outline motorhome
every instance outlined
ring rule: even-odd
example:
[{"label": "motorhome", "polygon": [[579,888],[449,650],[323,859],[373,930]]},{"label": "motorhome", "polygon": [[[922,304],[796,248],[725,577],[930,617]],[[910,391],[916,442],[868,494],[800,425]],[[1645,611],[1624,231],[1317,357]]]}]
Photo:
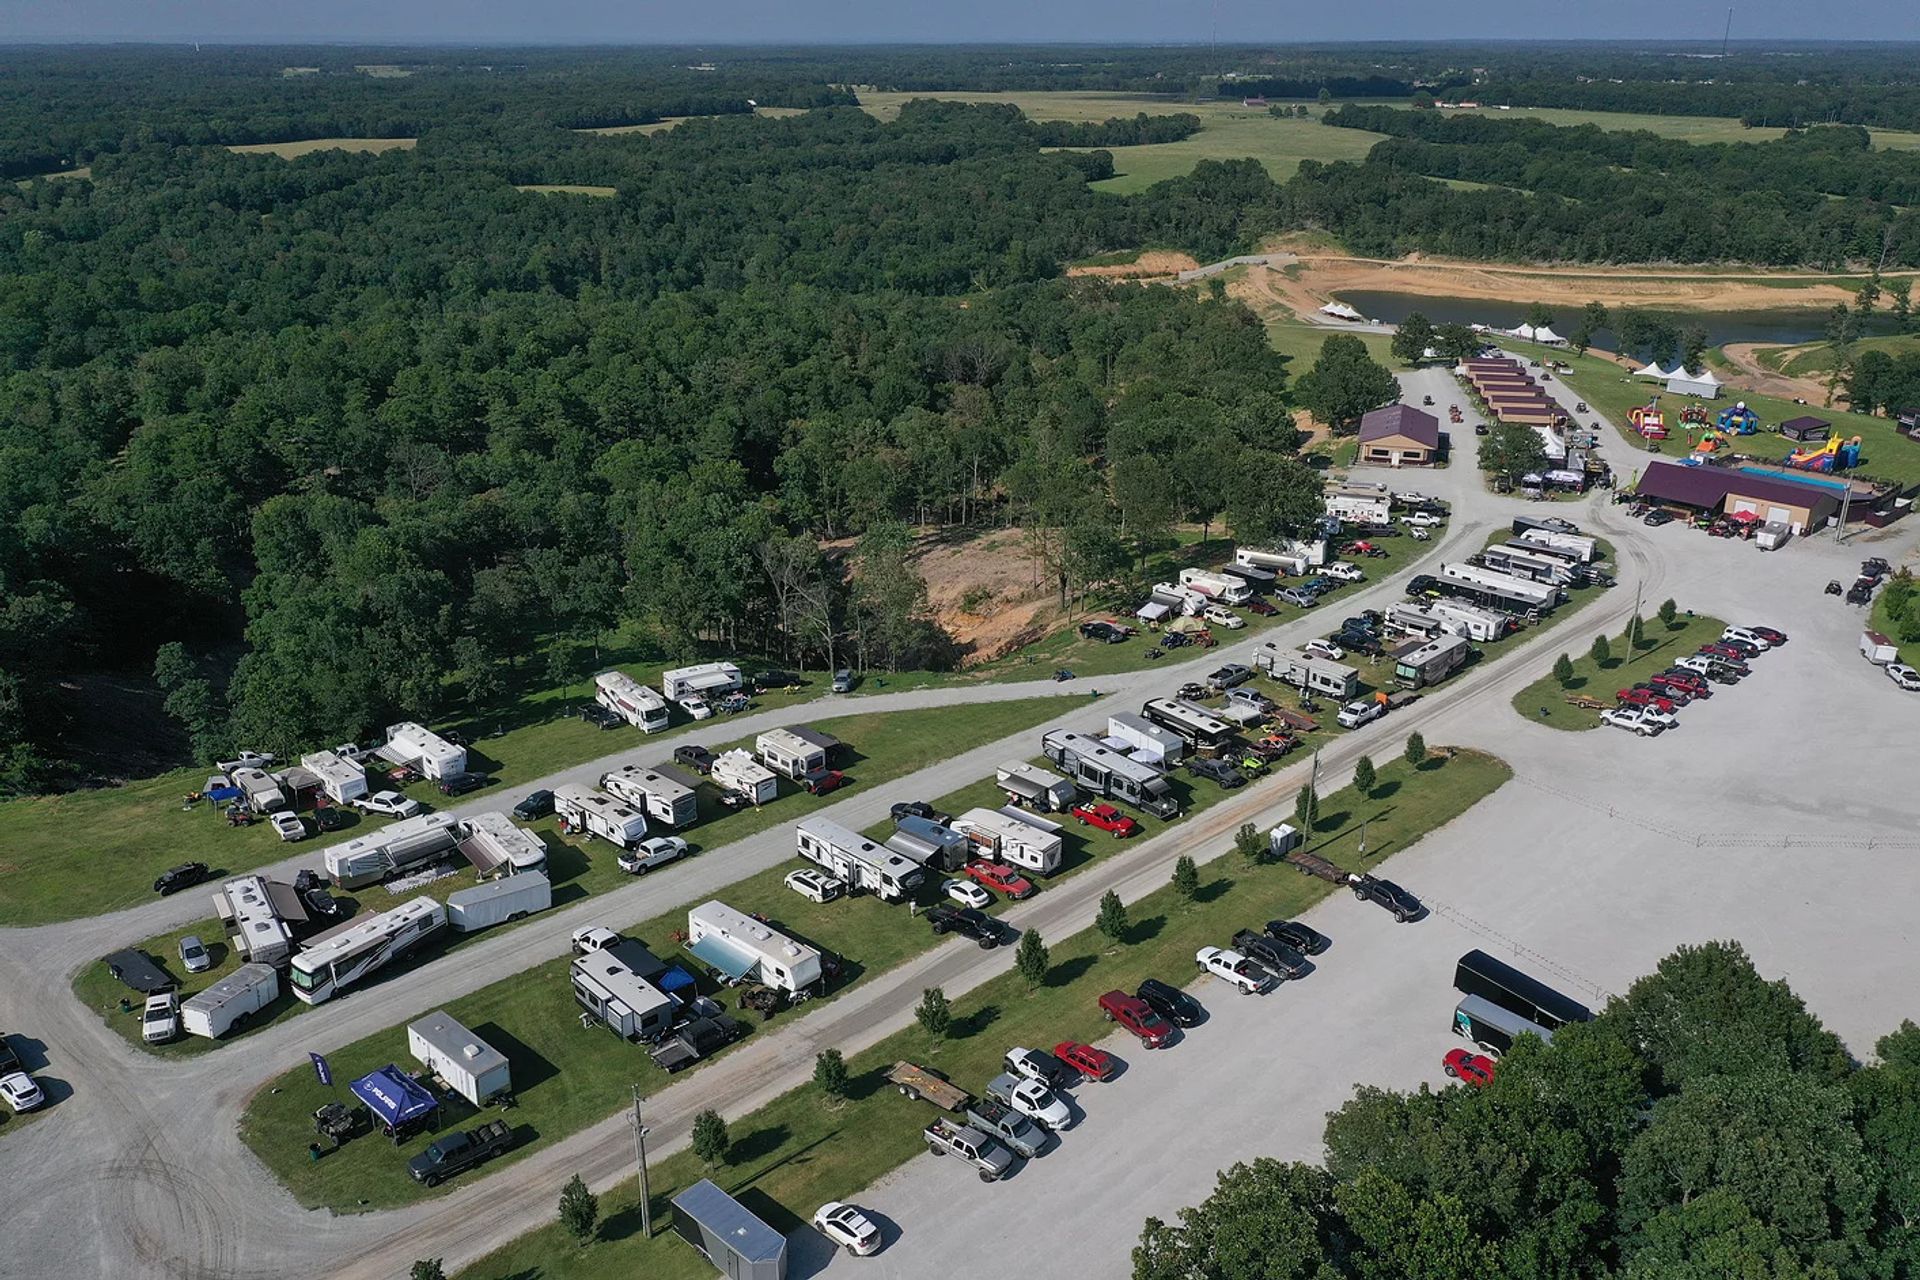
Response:
[{"label": "motorhome", "polygon": [[1201,593],[1213,601],[1234,604],[1244,603],[1252,597],[1252,589],[1243,580],[1195,568],[1183,568],[1178,575],[1179,584],[1187,589]]},{"label": "motorhome", "polygon": [[578,783],[566,783],[554,788],[554,812],[568,828],[605,840],[622,849],[634,848],[647,836],[647,819],[640,811],[605,793]]},{"label": "motorhome", "polygon": [[415,722],[403,722],[387,727],[388,741],[380,750],[380,754],[397,764],[413,766],[426,778],[436,780],[465,772],[467,768],[467,750],[435,734]]},{"label": "motorhome", "polygon": [[677,1001],[653,982],[670,968],[637,941],[624,940],[574,958],[570,968],[570,981],[577,1003],[585,1012],[624,1040],[655,1041],[671,1030],[679,1006]]},{"label": "motorhome", "polygon": [[1444,635],[1395,655],[1394,673],[1396,682],[1405,688],[1418,689],[1439,683],[1465,663],[1471,652],[1469,641],[1462,635]]},{"label": "motorhome", "polygon": [[517,919],[548,908],[552,905],[551,883],[543,871],[531,870],[460,890],[448,895],[446,903],[449,924],[456,932],[467,933]]},{"label": "motorhome", "polygon": [[286,795],[277,779],[259,768],[244,767],[234,770],[229,776],[231,781],[243,794],[250,809],[256,813],[265,814],[289,808]]},{"label": "motorhome", "polygon": [[756,806],[777,799],[778,787],[776,775],[757,761],[746,750],[737,748],[720,754],[713,763],[709,775],[713,783],[722,790],[742,796]]},{"label": "motorhome", "polygon": [[1503,547],[1488,547],[1479,555],[1479,563],[1485,568],[1534,581],[1564,586],[1572,581],[1574,574],[1568,563],[1549,556],[1536,555]]},{"label": "motorhome", "polygon": [[778,728],[761,733],[756,739],[755,749],[760,761],[768,768],[795,781],[811,772],[827,768],[827,751],[813,742],[788,729]]},{"label": "motorhome", "polygon": [[639,809],[657,825],[676,830],[698,822],[698,797],[694,789],[653,769],[637,765],[628,765],[602,775],[600,785],[605,791]]},{"label": "motorhome", "polygon": [[294,925],[307,921],[306,911],[292,885],[271,883],[265,876],[255,874],[229,879],[212,898],[233,953],[247,963],[281,964],[292,954]]},{"label": "motorhome", "polygon": [[180,1009],[181,1025],[186,1033],[216,1040],[277,999],[280,993],[279,971],[270,964],[249,962],[184,1001]]},{"label": "motorhome", "polygon": [[1107,730],[1109,747],[1116,742],[1122,744],[1118,749],[1147,764],[1167,769],[1178,764],[1187,754],[1187,745],[1184,739],[1132,712],[1118,712],[1110,715]]},{"label": "motorhome", "polygon": [[956,817],[952,825],[954,830],[967,836],[986,856],[1043,876],[1051,875],[1058,870],[1063,856],[1064,840],[1062,828],[1050,822],[1043,826],[1029,822],[1020,810],[974,808]]},{"label": "motorhome", "polygon": [[1056,774],[1022,762],[1008,762],[996,768],[996,781],[1009,796],[1042,812],[1067,810],[1077,800],[1078,792],[1072,782]]},{"label": "motorhome", "polygon": [[373,917],[350,922],[309,942],[291,961],[288,978],[296,997],[309,1005],[321,1003],[417,947],[448,923],[444,906],[430,898],[418,897]]},{"label": "motorhome", "polygon": [[449,813],[429,813],[402,820],[324,851],[323,861],[329,881],[337,888],[348,889],[374,884],[451,852],[458,842],[457,820]]},{"label": "motorhome", "polygon": [[1342,700],[1352,698],[1358,691],[1361,675],[1356,668],[1284,647],[1274,642],[1267,642],[1254,652],[1252,663],[1256,668],[1267,672],[1271,678],[1307,691]]},{"label": "motorhome", "polygon": [[1498,607],[1547,610],[1559,602],[1560,590],[1551,584],[1541,583],[1468,564],[1455,562],[1442,564],[1439,576],[1442,584],[1464,589],[1459,593],[1484,599]]},{"label": "motorhome", "polygon": [[513,875],[543,869],[547,860],[547,847],[537,834],[514,824],[507,815],[497,812],[482,812],[460,819],[457,824],[458,848],[482,878]]},{"label": "motorhome", "polygon": [[820,866],[848,884],[855,891],[863,889],[886,901],[899,901],[913,894],[924,880],[924,871],[913,860],[882,846],[827,818],[809,817],[796,825],[796,848],[799,856]]},{"label": "motorhome", "polygon": [[1485,609],[1453,599],[1439,599],[1428,606],[1431,615],[1439,619],[1444,632],[1479,642],[1486,642],[1496,640],[1508,634],[1516,625],[1511,617],[1497,611]]},{"label": "motorhome", "polygon": [[807,994],[821,983],[823,975],[822,955],[816,948],[783,934],[765,922],[738,911],[719,901],[710,901],[689,910],[686,950],[731,981],[756,983],[793,995]]},{"label": "motorhome", "polygon": [[1199,751],[1212,750],[1224,746],[1233,735],[1234,727],[1205,709],[1178,699],[1158,698],[1145,701],[1140,713],[1154,724],[1179,736],[1188,743],[1190,750]]},{"label": "motorhome", "polygon": [[335,804],[346,805],[368,794],[369,789],[364,766],[355,760],[343,757],[332,751],[322,751],[301,756],[301,766],[315,776],[321,789]]},{"label": "motorhome", "polygon": [[668,728],[670,720],[668,703],[663,696],[621,671],[611,670],[595,675],[595,702],[618,715],[629,724],[649,734]]},{"label": "motorhome", "polygon": [[1090,735],[1064,730],[1049,731],[1042,739],[1043,753],[1081,787],[1103,798],[1115,799],[1162,818],[1178,817],[1179,805],[1168,782],[1160,770],[1111,749]]},{"label": "motorhome", "polygon": [[972,844],[966,836],[932,820],[912,815],[904,815],[896,820],[896,830],[884,842],[887,848],[908,858],[931,871],[945,873],[959,870],[971,858]]},{"label": "motorhome", "polygon": [[1202,612],[1213,601],[1203,593],[1183,586],[1163,582],[1154,584],[1151,590],[1153,599],[1177,609],[1187,616],[1195,616]]},{"label": "motorhome", "polygon": [[1432,610],[1432,602],[1417,604],[1408,602],[1392,605],[1387,609],[1384,624],[1387,631],[1392,634],[1419,636],[1429,638],[1441,634],[1445,629],[1444,620]]},{"label": "motorhome", "polygon": [[662,677],[662,691],[668,701],[678,703],[692,697],[699,697],[711,700],[743,688],[742,674],[738,666],[730,662],[718,661],[664,671]]}]

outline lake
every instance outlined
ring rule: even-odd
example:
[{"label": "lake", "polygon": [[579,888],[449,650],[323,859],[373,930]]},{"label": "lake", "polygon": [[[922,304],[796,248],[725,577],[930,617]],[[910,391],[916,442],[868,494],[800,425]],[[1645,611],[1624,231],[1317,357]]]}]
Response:
[{"label": "lake", "polygon": [[[1673,318],[1679,327],[1697,324],[1705,329],[1710,347],[1739,342],[1793,344],[1823,340],[1826,310],[1815,308],[1722,312],[1648,308]],[[1372,319],[1395,324],[1416,310],[1435,323],[1478,323],[1509,329],[1521,323],[1529,302],[1368,291],[1341,292],[1337,297]],[[1555,330],[1565,337],[1578,320],[1578,308],[1558,308],[1553,311]],[[1611,349],[1614,345],[1612,332],[1602,329],[1595,345]],[[1878,332],[1886,318],[1875,316],[1869,326],[1869,332]]]}]

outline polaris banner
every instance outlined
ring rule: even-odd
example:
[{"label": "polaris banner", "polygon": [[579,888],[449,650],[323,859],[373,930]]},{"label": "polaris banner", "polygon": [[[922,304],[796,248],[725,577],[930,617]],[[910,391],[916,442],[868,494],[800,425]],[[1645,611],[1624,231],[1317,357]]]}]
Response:
[{"label": "polaris banner", "polygon": [[324,1087],[330,1087],[332,1083],[331,1070],[326,1060],[321,1054],[310,1052],[309,1056],[315,1071],[319,1084]]}]

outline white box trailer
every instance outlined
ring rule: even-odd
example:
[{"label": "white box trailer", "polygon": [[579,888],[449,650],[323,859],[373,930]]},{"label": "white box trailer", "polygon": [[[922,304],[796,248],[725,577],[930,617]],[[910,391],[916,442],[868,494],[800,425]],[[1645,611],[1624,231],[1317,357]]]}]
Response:
[{"label": "white box trailer", "polygon": [[975,808],[954,818],[953,829],[968,837],[988,860],[997,860],[1039,875],[1050,875],[1058,870],[1063,852],[1063,837],[1057,828],[1052,833],[1028,824],[1002,810]]},{"label": "white box trailer", "polygon": [[656,1041],[671,1030],[680,1005],[651,981],[669,967],[636,941],[624,940],[615,945],[577,957],[570,966],[570,981],[579,1007],[625,1040]]},{"label": "white box trailer", "polygon": [[603,839],[623,849],[633,848],[647,837],[647,819],[640,811],[605,793],[578,783],[565,783],[554,789],[555,813],[570,829]]},{"label": "white box trailer", "polygon": [[1148,763],[1164,767],[1176,766],[1186,755],[1187,745],[1183,738],[1156,725],[1136,713],[1116,712],[1108,717],[1108,738],[1124,743],[1127,751]]},{"label": "white box trailer", "polygon": [[743,687],[741,670],[734,663],[721,661],[701,664],[665,671],[662,676],[662,692],[670,702],[680,702],[692,696],[714,699]]},{"label": "white box trailer", "polygon": [[323,861],[329,879],[336,888],[349,889],[373,884],[451,852],[458,843],[457,820],[448,813],[429,813],[402,820],[323,851]]},{"label": "white box trailer", "polygon": [[1196,568],[1183,568],[1178,575],[1179,585],[1209,597],[1211,601],[1233,604],[1243,604],[1252,597],[1252,590],[1245,581],[1224,575]]},{"label": "white box trailer", "polygon": [[760,761],[768,768],[791,779],[798,779],[815,770],[827,768],[827,750],[820,745],[787,729],[777,728],[762,733],[756,738],[755,749]]},{"label": "white box trailer", "polygon": [[248,962],[185,1001],[180,1012],[182,1028],[189,1034],[218,1039],[278,998],[280,992],[279,973],[271,964]]},{"label": "white box trailer", "polygon": [[343,757],[332,751],[322,751],[301,756],[301,766],[317,778],[322,791],[338,805],[346,805],[368,794],[369,790],[365,768],[357,761]]},{"label": "white box trailer", "polygon": [[820,983],[824,974],[820,951],[777,930],[765,922],[738,911],[716,900],[692,908],[688,914],[688,952],[711,966],[732,981],[758,983],[793,995],[808,992]]},{"label": "white box trailer", "polygon": [[504,813],[488,811],[470,815],[457,821],[458,849],[474,866],[481,877],[510,876],[543,869],[547,862],[547,847],[540,837],[533,832],[518,826]]},{"label": "white box trailer", "polygon": [[1090,735],[1057,729],[1042,736],[1043,753],[1080,786],[1099,796],[1118,800],[1163,818],[1178,817],[1179,804],[1161,770],[1115,751]]},{"label": "white box trailer", "polygon": [[413,1057],[476,1107],[511,1089],[511,1071],[507,1058],[441,1009],[407,1025],[408,1048]]},{"label": "white box trailer", "polygon": [[415,722],[402,722],[387,727],[388,741],[380,753],[396,763],[414,766],[426,778],[435,780],[465,772],[467,767],[467,749],[450,742]]},{"label": "white box trailer", "polygon": [[1598,556],[1598,540],[1588,536],[1531,525],[1523,525],[1521,518],[1515,520],[1514,535],[1524,542],[1557,549],[1574,554],[1584,563],[1591,563]]},{"label": "white box trailer", "polygon": [[996,769],[996,780],[1004,791],[1044,812],[1063,811],[1071,807],[1078,798],[1078,790],[1070,780],[1035,766],[1016,761],[1003,764]]},{"label": "white box trailer", "polygon": [[714,784],[723,790],[742,795],[755,805],[767,803],[778,797],[777,776],[757,761],[746,750],[737,748],[720,754],[712,765],[709,775]]},{"label": "white box trailer", "polygon": [[1253,667],[1268,673],[1275,680],[1306,690],[1342,700],[1351,698],[1357,691],[1361,676],[1357,669],[1331,660],[1312,656],[1297,650],[1287,649],[1271,641],[1263,644],[1253,655]]},{"label": "white box trailer", "polygon": [[518,919],[552,906],[551,884],[545,873],[534,870],[511,875],[452,893],[446,899],[448,922],[456,932],[467,933]]},{"label": "white box trailer", "polygon": [[253,812],[264,814],[288,808],[288,800],[278,780],[260,768],[244,767],[234,770],[229,776],[231,781],[245,796],[248,806]]},{"label": "white box trailer", "polygon": [[648,734],[668,728],[670,719],[668,702],[662,695],[623,672],[612,670],[598,674],[594,677],[596,688],[595,701],[618,715],[629,724]]},{"label": "white box trailer", "polygon": [[1480,642],[1497,640],[1506,634],[1514,624],[1508,615],[1449,599],[1441,599],[1430,603],[1429,612],[1440,620],[1442,629],[1449,634]]},{"label": "white box trailer", "polygon": [[288,978],[296,997],[309,1005],[321,1003],[420,945],[448,923],[444,906],[425,896],[415,898],[379,915],[350,922],[309,942],[292,960]]},{"label": "white box trailer", "polygon": [[279,886],[284,892],[277,896],[266,876],[248,875],[229,880],[212,896],[216,912],[225,929],[230,947],[245,962],[278,965],[292,954],[293,939],[292,922],[305,923],[306,915],[302,907],[296,921],[290,921],[282,906],[299,903],[290,886]]},{"label": "white box trailer", "polygon": [[628,765],[601,775],[600,786],[607,792],[641,810],[649,819],[666,828],[675,829],[693,825],[698,821],[698,798],[694,789],[645,765]]},{"label": "white box trailer", "polygon": [[1899,650],[1897,645],[1886,636],[1877,632],[1868,630],[1863,632],[1859,644],[1860,652],[1871,663],[1880,667],[1899,661]]},{"label": "white box trailer", "polygon": [[924,880],[924,870],[911,859],[874,842],[832,820],[812,816],[796,825],[796,849],[800,857],[824,868],[856,890],[864,889],[887,901],[899,901],[914,893]]}]

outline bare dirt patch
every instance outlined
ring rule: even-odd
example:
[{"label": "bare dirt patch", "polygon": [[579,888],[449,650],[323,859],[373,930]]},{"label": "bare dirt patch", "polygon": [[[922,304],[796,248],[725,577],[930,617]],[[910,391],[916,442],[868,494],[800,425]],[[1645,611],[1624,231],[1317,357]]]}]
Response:
[{"label": "bare dirt patch", "polygon": [[1771,369],[1759,361],[1757,354],[1761,349],[1770,349],[1774,344],[1752,343],[1729,343],[1720,350],[1737,372],[1740,386],[1756,393],[1792,400],[1799,399],[1814,404],[1824,404],[1829,396],[1826,384],[1816,379],[1794,376]]},{"label": "bare dirt patch", "polygon": [[1036,630],[1051,630],[1062,618],[1057,599],[1046,582],[1037,582],[1024,531],[1014,528],[968,537],[951,537],[936,533],[924,536],[918,564],[928,586],[930,604],[935,621],[968,652],[962,665],[974,665],[999,656],[1031,640]]},{"label": "bare dirt patch", "polygon": [[1192,256],[1185,253],[1159,250],[1142,252],[1133,262],[1104,265],[1089,265],[1069,267],[1066,273],[1069,277],[1086,276],[1125,279],[1148,279],[1177,276],[1178,272],[1195,269],[1200,265]]}]

